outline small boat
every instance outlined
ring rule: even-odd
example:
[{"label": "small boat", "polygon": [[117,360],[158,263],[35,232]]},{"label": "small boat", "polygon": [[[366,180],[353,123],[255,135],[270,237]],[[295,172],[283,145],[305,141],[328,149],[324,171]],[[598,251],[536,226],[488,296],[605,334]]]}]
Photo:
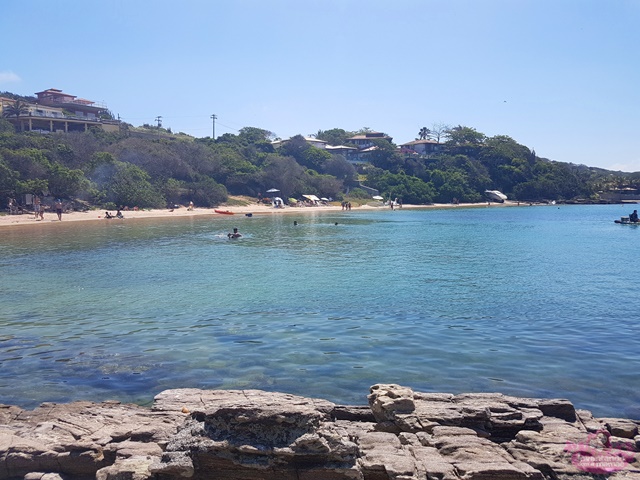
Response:
[{"label": "small boat", "polygon": [[215,209],[214,212],[220,214],[232,215],[235,213],[227,210],[221,210]]},{"label": "small boat", "polygon": [[614,220],[615,223],[620,224],[629,225],[633,225],[640,226],[640,222],[632,222],[628,216],[624,216],[619,219]]},{"label": "small boat", "polygon": [[485,190],[485,196],[491,201],[502,203],[507,199],[507,196],[501,192],[497,190]]}]

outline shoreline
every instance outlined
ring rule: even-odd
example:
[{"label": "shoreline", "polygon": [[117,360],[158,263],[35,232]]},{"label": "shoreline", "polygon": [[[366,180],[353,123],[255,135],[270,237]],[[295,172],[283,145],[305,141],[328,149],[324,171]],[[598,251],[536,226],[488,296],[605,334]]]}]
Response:
[{"label": "shoreline", "polygon": [[[256,204],[236,206],[222,206],[215,208],[195,208],[191,210],[182,206],[176,209],[155,209],[132,211],[123,211],[124,219],[179,218],[207,216],[218,217],[230,217],[233,215],[217,214],[215,210],[229,211],[236,215],[279,215],[300,214],[304,215],[319,212],[337,212],[344,211],[340,205],[327,205],[308,207],[292,207],[276,208],[266,205]],[[75,211],[62,214],[62,221],[58,221],[55,212],[49,211],[45,212],[44,220],[36,220],[32,212],[15,215],[5,214],[0,216],[0,228],[6,227],[32,225],[44,225],[83,221],[101,221],[110,220],[104,218],[104,210],[91,210],[86,212]],[[521,206],[514,202],[506,202],[502,204],[496,203],[434,204],[428,205],[419,205],[407,204],[395,210],[460,208],[499,207]],[[391,210],[388,206],[374,206],[365,204],[351,209],[355,211],[376,210]],[[113,221],[121,221],[114,218]]]}]

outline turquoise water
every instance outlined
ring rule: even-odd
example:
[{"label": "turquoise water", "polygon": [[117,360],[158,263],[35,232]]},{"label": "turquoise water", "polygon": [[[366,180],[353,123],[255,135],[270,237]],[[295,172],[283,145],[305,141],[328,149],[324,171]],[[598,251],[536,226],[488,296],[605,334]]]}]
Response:
[{"label": "turquoise water", "polygon": [[[629,207],[614,205],[341,212],[244,217],[209,216],[192,218],[61,223],[0,229],[0,403],[32,407],[44,401],[116,399],[146,404],[161,390],[182,387],[233,389],[256,388],[324,398],[338,403],[365,404],[369,386],[382,382],[400,383],[426,392],[501,392],[520,396],[569,398],[577,407],[592,410],[596,415],[640,418],[640,333],[638,300],[640,227],[617,225],[612,220],[630,212]],[[229,241],[225,234],[237,225],[245,237]]]}]

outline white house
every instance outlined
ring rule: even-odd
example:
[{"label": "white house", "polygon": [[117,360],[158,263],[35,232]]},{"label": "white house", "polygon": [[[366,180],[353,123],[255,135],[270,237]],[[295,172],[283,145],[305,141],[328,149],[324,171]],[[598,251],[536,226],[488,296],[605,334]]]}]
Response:
[{"label": "white house", "polygon": [[423,140],[417,140],[405,143],[401,145],[401,151],[404,153],[415,153],[419,155],[427,155],[438,152],[441,148],[441,144],[433,140],[425,139]]}]

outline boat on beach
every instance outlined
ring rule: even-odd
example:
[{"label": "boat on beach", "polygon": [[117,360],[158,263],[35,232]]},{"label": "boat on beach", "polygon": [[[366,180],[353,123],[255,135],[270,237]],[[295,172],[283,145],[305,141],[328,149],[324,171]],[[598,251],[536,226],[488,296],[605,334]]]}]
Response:
[{"label": "boat on beach", "polygon": [[222,210],[214,209],[214,212],[219,214],[234,215],[234,212],[232,212],[228,210]]},{"label": "boat on beach", "polygon": [[485,196],[491,201],[497,202],[500,203],[504,203],[505,200],[507,200],[507,196],[501,192],[497,190],[485,190]]}]

